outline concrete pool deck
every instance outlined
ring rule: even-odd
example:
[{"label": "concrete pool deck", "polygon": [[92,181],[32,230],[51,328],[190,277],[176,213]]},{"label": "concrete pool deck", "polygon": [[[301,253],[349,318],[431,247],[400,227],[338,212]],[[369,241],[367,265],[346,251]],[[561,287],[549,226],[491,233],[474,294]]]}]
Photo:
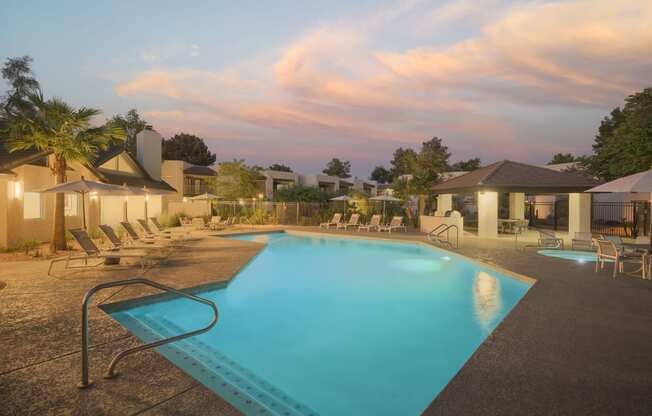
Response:
[{"label": "concrete pool deck", "polygon": [[[595,275],[592,264],[540,256],[532,250],[525,252],[515,250],[513,241],[468,239],[457,252],[538,280],[523,299],[478,349],[461,370],[424,412],[429,415],[511,414],[652,414],[652,282],[629,277],[611,278],[608,270]],[[113,353],[139,342],[99,308],[98,304],[139,297],[157,292],[143,286],[107,290],[96,295],[90,314],[91,354],[91,377],[97,384],[86,391],[75,388],[79,377],[80,303],[84,292],[98,283],[138,275],[139,268],[58,274],[56,278],[46,276],[48,261],[1,263],[0,280],[8,285],[0,293],[0,397],[4,399],[0,414],[123,414],[174,415],[238,414],[235,409],[152,350],[125,359],[119,366],[120,376],[114,380],[104,380],[101,376]],[[143,276],[179,288],[189,287],[228,280],[263,247],[247,242],[206,237],[192,244],[192,249],[175,252],[167,264],[147,270]],[[416,234],[392,233],[381,237],[424,242],[424,236]],[[301,231],[319,231],[316,227],[300,227]]]}]

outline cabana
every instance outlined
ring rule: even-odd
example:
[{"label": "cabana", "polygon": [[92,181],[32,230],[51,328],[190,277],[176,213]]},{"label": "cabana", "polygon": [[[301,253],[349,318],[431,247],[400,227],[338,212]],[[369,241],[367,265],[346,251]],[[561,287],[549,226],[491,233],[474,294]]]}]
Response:
[{"label": "cabana", "polygon": [[587,175],[575,172],[565,171],[560,172],[541,167],[505,160],[487,166],[435,185],[432,190],[437,196],[437,212],[444,212],[453,209],[453,194],[461,194],[476,193],[478,216],[478,236],[482,238],[496,238],[498,234],[499,206],[499,193],[509,193],[509,218],[514,219],[525,219],[525,195],[550,194],[568,194],[569,204],[569,236],[577,232],[591,232],[591,195],[583,192],[599,184],[599,182]]}]

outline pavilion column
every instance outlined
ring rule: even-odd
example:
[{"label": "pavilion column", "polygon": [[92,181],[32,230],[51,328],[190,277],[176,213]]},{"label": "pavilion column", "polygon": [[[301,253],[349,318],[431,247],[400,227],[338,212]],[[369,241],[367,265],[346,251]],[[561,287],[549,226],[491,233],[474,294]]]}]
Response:
[{"label": "pavilion column", "polygon": [[442,215],[447,211],[452,209],[452,194],[439,194],[437,197],[437,211]]},{"label": "pavilion column", "polygon": [[498,192],[493,192],[482,191],[477,193],[478,219],[478,237],[483,238],[497,238],[498,234],[497,226],[498,224]]},{"label": "pavilion column", "polygon": [[509,218],[512,219],[521,219],[519,220],[525,219],[525,212],[524,208],[525,202],[525,193],[509,193]]},{"label": "pavilion column", "polygon": [[591,232],[591,194],[587,193],[569,193],[569,206],[568,210],[569,214],[568,226],[569,230],[569,235],[572,239],[576,232]]}]

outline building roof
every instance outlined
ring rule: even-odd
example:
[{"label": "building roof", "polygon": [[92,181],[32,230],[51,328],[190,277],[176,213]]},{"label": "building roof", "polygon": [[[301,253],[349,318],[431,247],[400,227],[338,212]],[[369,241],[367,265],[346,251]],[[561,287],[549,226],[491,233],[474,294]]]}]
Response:
[{"label": "building roof", "polygon": [[213,169],[207,166],[204,166],[192,165],[189,167],[184,169],[184,174],[203,176],[217,176],[217,172]]},{"label": "building roof", "polygon": [[19,150],[21,151],[10,152],[6,146],[6,139],[0,139],[0,170],[6,171],[24,164],[48,155],[51,152],[34,150]]},{"label": "building roof", "polygon": [[582,192],[601,183],[586,175],[574,172],[561,172],[537,166],[504,160],[453,178],[434,186],[432,190],[437,193],[457,193],[490,190],[506,192],[557,193]]},{"label": "building roof", "polygon": [[104,182],[116,185],[123,185],[125,184],[129,186],[141,188],[146,187],[150,189],[162,190],[176,192],[176,189],[175,189],[164,181],[158,181],[152,178],[148,175],[143,177],[124,174],[114,172],[102,171],[99,175]]}]

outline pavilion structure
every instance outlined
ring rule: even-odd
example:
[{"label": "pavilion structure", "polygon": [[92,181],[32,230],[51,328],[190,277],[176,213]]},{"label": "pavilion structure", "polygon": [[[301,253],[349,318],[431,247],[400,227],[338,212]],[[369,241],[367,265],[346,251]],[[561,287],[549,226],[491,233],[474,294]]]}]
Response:
[{"label": "pavilion structure", "polygon": [[498,234],[499,206],[499,193],[509,193],[509,218],[514,219],[525,219],[525,195],[558,194],[567,194],[569,202],[569,236],[577,232],[591,232],[591,194],[583,192],[601,183],[590,176],[576,172],[566,171],[559,172],[542,167],[505,160],[487,166],[435,185],[432,190],[437,196],[437,211],[441,212],[453,209],[453,194],[476,193],[478,216],[478,238],[496,238]]}]

